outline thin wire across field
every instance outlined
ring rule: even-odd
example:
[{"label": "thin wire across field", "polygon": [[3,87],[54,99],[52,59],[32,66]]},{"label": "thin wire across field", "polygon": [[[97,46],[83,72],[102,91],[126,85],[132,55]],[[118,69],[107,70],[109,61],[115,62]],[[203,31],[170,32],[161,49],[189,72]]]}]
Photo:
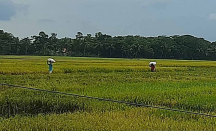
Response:
[{"label": "thin wire across field", "polygon": [[26,89],[39,91],[52,93],[64,95],[73,96],[80,97],[84,98],[93,99],[99,100],[112,102],[126,104],[136,106],[146,107],[150,108],[154,108],[159,109],[172,111],[185,113],[199,115],[201,116],[216,117],[216,115],[213,115],[201,113],[189,111],[182,110],[169,108],[162,107],[156,106],[146,105],[137,103],[133,103],[122,101],[108,99],[95,97],[89,96],[80,95],[76,94],[67,93],[55,91],[53,91],[42,89],[28,87],[20,86],[15,85],[7,84],[0,83],[0,85],[5,86],[20,88]]}]

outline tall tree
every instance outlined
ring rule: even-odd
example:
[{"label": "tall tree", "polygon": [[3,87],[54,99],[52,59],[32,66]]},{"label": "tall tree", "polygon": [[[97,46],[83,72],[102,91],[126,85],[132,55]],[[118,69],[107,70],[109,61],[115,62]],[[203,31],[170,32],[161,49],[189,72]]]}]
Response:
[{"label": "tall tree", "polygon": [[19,54],[22,55],[28,55],[29,54],[28,51],[31,45],[31,40],[27,37],[28,38],[24,38],[20,40],[20,47]]},{"label": "tall tree", "polygon": [[92,45],[93,40],[91,34],[87,34],[87,36],[84,36],[83,45],[82,43],[83,51],[83,56],[86,56],[86,50],[89,46],[90,48],[91,43]]},{"label": "tall tree", "polygon": [[32,36],[33,40],[33,44],[35,45],[36,50],[36,54],[39,55],[48,55],[48,48],[47,48],[49,44],[48,37],[48,36],[45,32],[41,31],[40,33],[39,31],[39,36]]},{"label": "tall tree", "polygon": [[104,37],[102,33],[100,32],[99,32],[95,34],[96,44],[95,42],[95,47],[97,50],[97,55],[99,58],[100,54],[100,49],[102,48],[102,44],[104,40]]}]

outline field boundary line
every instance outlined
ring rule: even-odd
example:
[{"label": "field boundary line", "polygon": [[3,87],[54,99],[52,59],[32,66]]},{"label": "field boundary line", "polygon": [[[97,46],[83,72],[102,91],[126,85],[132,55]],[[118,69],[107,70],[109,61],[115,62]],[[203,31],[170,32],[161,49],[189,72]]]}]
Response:
[{"label": "field boundary line", "polygon": [[189,111],[182,110],[169,108],[157,106],[145,105],[146,104],[133,103],[122,101],[108,99],[96,97],[81,95],[69,93],[62,92],[56,91],[52,91],[43,89],[35,88],[20,86],[16,85],[6,84],[0,83],[0,85],[5,86],[20,88],[32,90],[45,92],[58,94],[72,96],[80,97],[84,98],[93,99],[99,100],[112,102],[126,104],[128,105],[139,106],[150,108],[152,108],[164,110],[179,112],[190,114],[200,115],[201,116],[216,117],[216,115],[213,115],[201,113]]}]

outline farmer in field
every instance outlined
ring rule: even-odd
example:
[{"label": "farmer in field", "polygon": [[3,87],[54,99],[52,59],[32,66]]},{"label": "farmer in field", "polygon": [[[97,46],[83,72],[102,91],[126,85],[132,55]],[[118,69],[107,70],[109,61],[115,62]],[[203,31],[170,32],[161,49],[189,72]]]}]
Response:
[{"label": "farmer in field", "polygon": [[150,68],[151,66],[151,72],[155,72],[156,70],[155,65],[156,67],[156,62],[150,62],[149,65]]},{"label": "farmer in field", "polygon": [[52,73],[53,69],[53,63],[57,62],[53,59],[51,58],[50,57],[47,61],[47,65],[49,66],[49,73]]}]

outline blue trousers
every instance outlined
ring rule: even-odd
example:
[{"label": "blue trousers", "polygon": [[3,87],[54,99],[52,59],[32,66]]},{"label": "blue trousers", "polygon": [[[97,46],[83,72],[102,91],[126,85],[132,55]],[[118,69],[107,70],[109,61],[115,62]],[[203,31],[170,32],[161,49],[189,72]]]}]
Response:
[{"label": "blue trousers", "polygon": [[53,69],[53,65],[51,64],[49,64],[49,73],[52,73]]}]

